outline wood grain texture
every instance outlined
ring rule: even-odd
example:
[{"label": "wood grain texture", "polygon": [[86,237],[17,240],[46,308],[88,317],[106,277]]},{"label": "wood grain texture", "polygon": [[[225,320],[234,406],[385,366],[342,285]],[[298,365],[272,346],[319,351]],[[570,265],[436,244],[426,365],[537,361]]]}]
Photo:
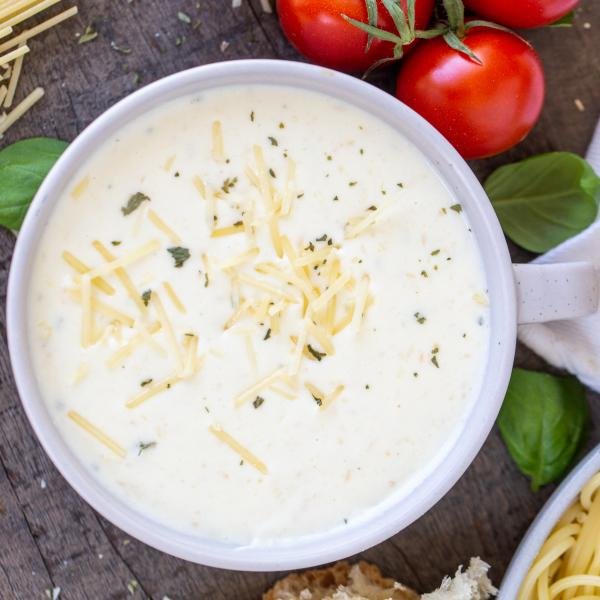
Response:
[{"label": "wood grain texture", "polygon": [[[194,565],[166,555],[130,538],[94,512],[64,481],[39,446],[21,407],[11,374],[6,343],[6,322],[2,313],[0,345],[0,600],[45,598],[45,590],[60,586],[63,600],[145,598],[181,600],[255,600],[280,574],[235,573]],[[245,0],[240,8],[232,10],[230,0],[79,0],[80,16],[32,42],[32,55],[26,58],[20,94],[24,95],[40,83],[47,89],[46,98],[0,142],[0,146],[32,135],[49,135],[71,140],[99,114],[140,86],[185,68],[220,60],[266,57],[300,59],[282,36],[275,16],[262,13],[259,0]],[[362,554],[385,572],[425,592],[472,555],[480,555],[493,565],[492,576],[498,583],[522,535],[553,487],[534,494],[511,462],[497,432],[493,431],[477,459],[450,493],[425,516],[392,539]],[[572,29],[545,30],[526,33],[544,60],[549,93],[541,120],[529,138],[513,150],[497,158],[471,164],[481,178],[498,165],[548,150],[569,150],[584,153],[600,111],[600,3],[584,0]],[[9,232],[0,232],[0,293],[4,307],[7,277],[14,240]],[[588,448],[600,442],[600,396],[588,393],[593,425]],[[541,359],[519,346],[516,364],[529,368],[549,370]],[[77,45],[76,35],[93,22],[100,36],[89,44]],[[372,81],[387,91],[393,88],[393,70],[376,74]],[[529,261],[529,253],[511,247],[514,260]],[[192,18],[192,24],[183,23],[176,15],[181,9]],[[124,54],[111,49],[111,41],[131,52]],[[582,113],[574,106],[576,97],[586,106]]]}]

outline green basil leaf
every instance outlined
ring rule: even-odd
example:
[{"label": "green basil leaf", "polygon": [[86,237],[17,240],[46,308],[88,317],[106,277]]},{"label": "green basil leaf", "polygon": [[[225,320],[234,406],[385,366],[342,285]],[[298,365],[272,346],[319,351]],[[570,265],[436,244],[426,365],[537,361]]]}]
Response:
[{"label": "green basil leaf", "polygon": [[519,162],[500,167],[486,180],[484,187],[495,209],[505,234],[517,244],[533,252],[545,252],[588,227],[595,219],[598,212],[598,202],[600,190],[600,179],[586,161],[575,154],[566,152],[553,152],[532,157]]},{"label": "green basil leaf", "polygon": [[566,470],[572,462],[587,432],[588,414],[584,387],[573,377],[557,377],[548,374],[514,368],[507,393],[498,420],[501,434],[510,454],[521,472],[531,478],[532,487],[535,491],[541,486],[557,480]]},{"label": "green basil leaf", "polygon": [[46,175],[69,144],[60,140],[48,138],[32,138],[17,142],[0,150],[0,225],[16,231],[21,225],[30,204]]}]

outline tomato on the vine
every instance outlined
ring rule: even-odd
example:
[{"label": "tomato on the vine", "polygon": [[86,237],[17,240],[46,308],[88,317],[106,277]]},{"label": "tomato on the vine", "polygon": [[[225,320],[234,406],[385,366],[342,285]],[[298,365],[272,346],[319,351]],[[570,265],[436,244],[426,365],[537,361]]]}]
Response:
[{"label": "tomato on the vine", "polygon": [[463,0],[466,7],[478,16],[511,28],[533,28],[548,25],[560,19],[570,12],[579,4],[579,0]]},{"label": "tomato on the vine", "polygon": [[[367,23],[368,15],[365,0],[277,0],[277,11],[283,31],[294,47],[309,60],[322,66],[344,71],[355,72],[365,71],[382,59],[391,58],[394,53],[394,46],[392,42],[373,39],[369,50],[365,52],[368,37],[366,33],[345,20],[342,15]],[[426,27],[432,15],[434,0],[416,0],[415,9],[415,27],[420,30]],[[389,32],[398,33],[389,13],[378,0],[378,27]],[[401,6],[406,13],[407,7],[406,0],[401,0]],[[404,47],[404,52],[410,49],[412,45]]]},{"label": "tomato on the vine", "polygon": [[510,32],[483,26],[475,26],[465,32],[462,42],[480,59],[481,64],[466,55],[451,48],[441,36],[419,44],[402,62],[397,81],[397,97],[420,114],[440,131],[466,159],[481,158],[497,154],[515,145],[529,133],[540,115],[544,97],[544,77],[541,62],[532,47],[520,37]]}]

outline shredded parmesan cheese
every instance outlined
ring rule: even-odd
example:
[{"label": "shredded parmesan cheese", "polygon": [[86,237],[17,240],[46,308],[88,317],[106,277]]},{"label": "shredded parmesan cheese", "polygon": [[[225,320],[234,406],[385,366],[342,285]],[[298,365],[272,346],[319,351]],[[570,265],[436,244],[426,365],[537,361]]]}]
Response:
[{"label": "shredded parmesan cheese", "polygon": [[279,298],[284,298],[290,302],[295,303],[297,302],[297,299],[292,295],[286,292],[275,287],[264,281],[256,279],[245,274],[241,273],[239,276],[240,281],[256,288],[269,292],[270,294]]},{"label": "shredded parmesan cheese", "polygon": [[164,171],[169,172],[170,172],[174,163],[176,156],[174,155],[170,155],[166,160],[162,167]]},{"label": "shredded parmesan cheese", "polygon": [[266,388],[283,377],[285,369],[279,368],[266,377],[259,381],[249,388],[240,394],[233,400],[236,407],[240,406],[252,399],[262,390]]},{"label": "shredded parmesan cheese", "polygon": [[230,435],[222,429],[211,425],[208,430],[218,439],[227,445],[243,459],[254,467],[263,474],[268,474],[268,470],[265,464],[246,448],[242,445]]},{"label": "shredded parmesan cheese", "polygon": [[120,364],[129,356],[144,342],[145,338],[144,333],[152,335],[161,329],[161,323],[155,322],[134,336],[126,345],[110,356],[106,363],[109,368],[114,368]]},{"label": "shredded parmesan cheese", "polygon": [[342,331],[352,322],[355,309],[355,302],[352,302],[342,318],[334,323],[332,334],[335,335],[339,334]]},{"label": "shredded parmesan cheese", "polygon": [[260,189],[260,181],[258,177],[254,171],[250,166],[247,166],[245,170],[245,174],[247,178],[248,178],[250,182],[255,188]]},{"label": "shredded parmesan cheese", "polygon": [[[133,327],[135,322],[133,318],[103,302],[94,296],[92,296],[90,302],[93,310],[103,314],[111,319],[116,320],[129,327]],[[69,292],[70,297],[74,300],[83,303],[83,298],[81,290],[76,289]]]},{"label": "shredded parmesan cheese", "polygon": [[310,304],[313,311],[318,311],[324,308],[330,300],[338,294],[345,286],[349,284],[352,279],[352,275],[350,273],[346,273],[339,276],[315,301]]},{"label": "shredded parmesan cheese", "polygon": [[236,234],[244,232],[244,226],[242,222],[240,223],[218,229],[214,229],[211,233],[211,237],[214,238],[222,237]]},{"label": "shredded parmesan cheese", "polygon": [[224,270],[243,265],[247,262],[257,257],[260,251],[256,246],[244,252],[222,262],[215,266],[220,269]]},{"label": "shredded parmesan cheese", "polygon": [[309,322],[308,327],[310,334],[314,336],[323,348],[327,355],[331,355],[335,354],[335,349],[328,334],[322,327]]},{"label": "shredded parmesan cheese", "polygon": [[118,456],[121,458],[126,458],[126,452],[120,445],[76,411],[71,410],[66,414],[71,420]]},{"label": "shredded parmesan cheese", "polygon": [[306,343],[307,336],[307,332],[306,327],[303,327],[297,339],[295,347],[290,361],[290,365],[288,371],[288,376],[294,376],[298,373]]},{"label": "shredded parmesan cheese", "polygon": [[283,251],[281,237],[279,232],[279,228],[278,224],[277,215],[274,213],[269,221],[269,228],[272,244],[279,259],[283,257]]},{"label": "shredded parmesan cheese", "polygon": [[389,204],[389,201],[383,205],[381,205],[373,210],[368,210],[368,214],[364,216],[352,219],[346,224],[345,231],[345,235],[346,239],[350,239],[355,238],[378,221]]},{"label": "shredded parmesan cheese", "polygon": [[183,360],[181,354],[181,350],[177,342],[174,330],[166,312],[159,294],[156,291],[152,293],[151,302],[154,307],[162,327],[166,334],[176,359],[179,374],[183,369]]},{"label": "shredded parmesan cheese", "polygon": [[168,297],[179,312],[185,314],[187,311],[185,307],[177,295],[175,291],[169,282],[164,282],[163,285]]},{"label": "shredded parmesan cheese", "polygon": [[142,392],[138,394],[126,403],[126,407],[130,409],[136,408],[154,396],[170,388],[181,380],[181,377],[177,376],[170,376],[162,381],[145,386]]},{"label": "shredded parmesan cheese", "polygon": [[147,214],[148,218],[153,225],[158,229],[167,235],[171,242],[176,243],[180,242],[181,239],[179,235],[173,231],[155,211],[151,209],[148,209]]},{"label": "shredded parmesan cheese", "polygon": [[207,192],[206,191],[206,187],[203,181],[200,177],[196,175],[196,176],[193,177],[192,182],[194,186],[199,193],[203,199],[206,199]]},{"label": "shredded parmesan cheese", "polygon": [[213,122],[212,127],[212,156],[214,160],[218,162],[222,162],[225,160],[224,151],[224,144],[223,139],[222,126],[221,122],[217,120]]},{"label": "shredded parmesan cheese", "polygon": [[256,144],[253,149],[256,164],[258,172],[259,188],[268,212],[272,212],[274,207],[273,203],[271,186],[262,148]]},{"label": "shredded parmesan cheese", "polygon": [[299,267],[307,266],[311,266],[317,263],[321,262],[329,257],[332,251],[332,246],[327,246],[321,249],[311,252],[307,252],[302,255],[294,260],[294,266]]},{"label": "shredded parmesan cheese", "polygon": [[224,330],[230,329],[232,326],[240,320],[242,316],[252,308],[253,304],[251,300],[243,300],[230,318],[226,322],[223,327]]},{"label": "shredded parmesan cheese", "polygon": [[352,322],[352,327],[354,331],[358,331],[362,323],[366,308],[368,298],[369,276],[365,274],[360,280],[356,296],[356,300]]},{"label": "shredded parmesan cheese", "polygon": [[296,164],[289,156],[287,160],[286,181],[280,212],[283,217],[289,215],[292,207],[292,200],[295,194],[293,183],[295,179],[296,171]]},{"label": "shredded parmesan cheese", "polygon": [[[80,274],[87,274],[91,269],[71,253],[65,250],[62,254],[63,259],[75,270]],[[94,286],[108,295],[112,295],[115,293],[115,289],[105,280],[97,276],[92,282]]]},{"label": "shredded parmesan cheese", "polygon": [[[123,286],[130,297],[139,309],[142,314],[146,314],[147,308],[131,279],[123,267],[119,267],[115,269],[115,274]],[[106,261],[116,261],[116,258],[100,241],[96,240],[92,242],[92,246],[97,250]]]},{"label": "shredded parmesan cheese", "polygon": [[89,186],[91,179],[89,175],[87,175],[79,181],[73,188],[71,192],[71,197],[76,200],[80,199],[86,191]]},{"label": "shredded parmesan cheese", "polygon": [[[125,267],[140,260],[149,254],[153,253],[160,247],[160,243],[156,240],[152,240],[123,256],[122,257],[113,259],[101,266],[89,272],[89,275],[93,278],[98,276],[105,275],[122,267]],[[100,246],[98,242],[97,250]]]}]

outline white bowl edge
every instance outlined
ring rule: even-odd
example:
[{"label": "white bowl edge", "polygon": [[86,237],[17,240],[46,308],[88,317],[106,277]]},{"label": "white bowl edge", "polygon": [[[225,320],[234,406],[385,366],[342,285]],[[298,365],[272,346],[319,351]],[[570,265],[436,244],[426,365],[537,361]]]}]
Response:
[{"label": "white bowl edge", "polygon": [[[119,102],[90,125],[71,145],[45,180],[34,201],[19,235],[9,279],[7,314],[9,346],[16,383],[28,417],[45,450],[66,479],[91,506],[129,534],[159,549],[179,557],[212,566],[248,570],[279,570],[305,567],[332,561],[361,551],[390,537],[414,521],[432,507],[456,482],[470,464],[485,441],[500,408],[512,367],[516,334],[516,305],[513,274],[505,241],[491,205],[473,173],[447,141],[417,114],[381,90],[346,75],[306,64],[266,60],[243,60],[198,67],[157,81]],[[47,220],[60,191],[72,175],[80,156],[86,157],[96,145],[134,116],[163,101],[197,90],[218,86],[244,83],[285,85],[319,91],[346,101],[379,117],[404,134],[424,153],[464,207],[471,222],[486,268],[491,300],[491,337],[485,381],[460,436],[434,474],[420,485],[411,495],[366,523],[349,528],[342,533],[336,530],[301,539],[292,545],[253,546],[237,547],[176,532],[139,514],[106,492],[76,460],[56,431],[41,399],[30,363],[27,339],[27,276],[36,247],[39,230]]]}]

